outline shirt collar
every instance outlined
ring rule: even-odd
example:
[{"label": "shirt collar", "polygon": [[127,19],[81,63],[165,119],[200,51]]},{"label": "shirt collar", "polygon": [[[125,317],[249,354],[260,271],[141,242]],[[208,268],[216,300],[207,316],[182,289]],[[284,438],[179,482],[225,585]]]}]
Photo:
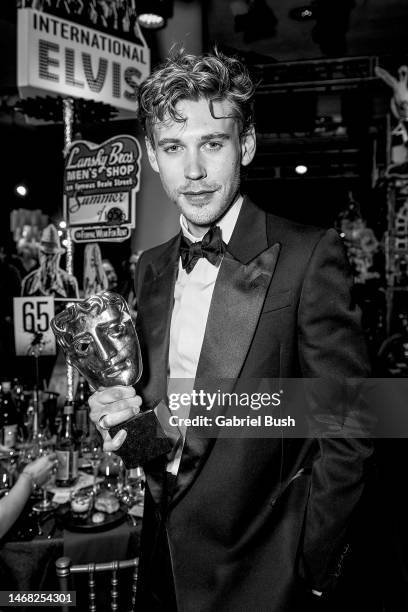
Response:
[{"label": "shirt collar", "polygon": [[[225,244],[228,244],[236,224],[243,201],[243,197],[241,194],[234,203],[216,225],[219,226],[222,232],[222,239]],[[192,235],[188,229],[187,222],[184,216],[181,213],[180,218],[180,224],[183,235],[192,242],[197,242],[202,239]]]}]

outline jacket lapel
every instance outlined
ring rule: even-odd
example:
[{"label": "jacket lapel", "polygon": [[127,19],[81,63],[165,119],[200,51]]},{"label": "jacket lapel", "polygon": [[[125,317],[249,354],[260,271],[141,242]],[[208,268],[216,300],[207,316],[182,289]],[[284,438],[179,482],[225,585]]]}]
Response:
[{"label": "jacket lapel", "polygon": [[[239,375],[250,347],[258,322],[267,291],[273,275],[280,248],[279,242],[268,247],[265,213],[254,206],[247,198],[243,205],[238,220],[219,271],[212,299],[195,382],[196,389],[207,389],[212,386],[221,387],[224,392],[230,391]],[[195,479],[214,443],[215,439],[201,437],[199,428],[188,427],[185,444],[172,502],[174,504]],[[191,418],[202,413],[201,407],[192,407],[190,414]]]},{"label": "jacket lapel", "polygon": [[271,281],[279,250],[279,243],[267,249],[246,265],[233,258],[231,254],[227,253],[220,270],[213,296],[197,372],[197,379],[217,378],[222,379],[236,379],[239,375],[250,346],[259,318],[268,287]]},{"label": "jacket lapel", "polygon": [[[179,252],[180,235],[177,235],[154,263],[150,263],[150,267],[146,272],[139,302],[144,306],[141,315],[143,322],[142,336],[149,349],[149,362],[144,364],[148,381],[143,390],[146,408],[151,407],[167,396],[167,378],[170,328],[174,297],[174,288],[177,276]],[[146,476],[152,496],[157,504],[161,503],[164,484],[166,458],[164,457],[150,463],[146,472]]]},{"label": "jacket lapel", "polygon": [[197,379],[207,378],[234,379],[238,377],[249,349],[261,312],[264,300],[273,275],[280,247],[279,242],[269,247],[268,243],[265,213],[256,207],[247,197],[243,205],[218,275],[212,299],[204,338],[196,375]]},{"label": "jacket lapel", "polygon": [[148,381],[143,390],[145,405],[149,408],[156,401],[165,397],[167,392],[167,376],[170,327],[174,298],[174,288],[176,280],[178,267],[178,258],[180,237],[178,234],[163,252],[158,260],[150,263],[145,275],[140,298],[141,309],[140,316],[142,322],[141,337],[148,348],[148,361],[144,358],[144,377]]}]

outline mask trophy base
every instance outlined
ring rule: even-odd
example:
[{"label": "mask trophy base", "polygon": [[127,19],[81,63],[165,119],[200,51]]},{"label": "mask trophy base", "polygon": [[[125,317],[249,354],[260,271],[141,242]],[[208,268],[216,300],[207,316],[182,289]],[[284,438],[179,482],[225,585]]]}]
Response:
[{"label": "mask trophy base", "polygon": [[131,419],[108,429],[112,438],[122,429],[126,430],[127,436],[123,444],[115,453],[120,456],[126,468],[131,469],[145,464],[161,455],[166,454],[172,450],[172,445],[163,430],[153,410],[148,410],[140,413]]},{"label": "mask trophy base", "polygon": [[[72,304],[52,319],[51,326],[58,343],[64,351],[67,361],[85,377],[92,389],[99,390],[117,386],[134,386],[140,378],[142,371],[142,363],[139,342],[129,311],[128,305],[121,295],[110,292],[105,292]],[[153,409],[141,412],[127,421],[109,430],[112,437],[121,429],[127,430],[127,436],[123,444],[115,453],[121,457],[127,469],[132,469],[169,452],[173,448]]]}]

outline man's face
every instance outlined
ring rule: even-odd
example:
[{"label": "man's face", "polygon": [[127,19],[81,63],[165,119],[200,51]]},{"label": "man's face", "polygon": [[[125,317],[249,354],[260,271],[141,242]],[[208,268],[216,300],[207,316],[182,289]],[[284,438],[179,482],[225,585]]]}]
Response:
[{"label": "man's face", "polygon": [[213,117],[207,100],[203,98],[197,101],[183,100],[176,105],[177,112],[187,120],[183,124],[168,120],[154,125],[152,131],[154,146],[146,139],[149,160],[153,169],[159,173],[164,188],[168,196],[177,206],[188,222],[190,231],[197,236],[203,235],[208,227],[219,219],[228,209],[239,194],[240,176],[240,165],[248,165],[253,158],[255,151],[255,137],[253,129],[241,136],[240,131],[240,122],[230,116],[235,114],[229,101],[213,102]]},{"label": "man's face", "polygon": [[94,389],[119,385],[133,385],[138,379],[140,372],[140,351],[137,336],[129,314],[120,310],[117,305],[108,305],[98,316],[93,309],[88,313],[79,313],[77,318],[69,325],[68,331],[73,334],[73,341],[67,353],[70,362],[87,380]]}]

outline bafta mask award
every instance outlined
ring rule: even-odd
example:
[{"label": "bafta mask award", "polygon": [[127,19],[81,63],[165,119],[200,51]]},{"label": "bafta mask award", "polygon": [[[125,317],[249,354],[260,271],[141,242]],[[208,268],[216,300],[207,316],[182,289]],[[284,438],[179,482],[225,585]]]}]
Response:
[{"label": "bafta mask award", "polygon": [[[142,362],[139,342],[127,303],[121,295],[110,292],[105,292],[72,304],[52,319],[51,326],[58,343],[64,351],[66,360],[84,376],[94,391],[118,385],[133,386],[139,381],[142,373]],[[124,461],[126,468],[130,469],[168,452],[171,447],[152,409],[140,413],[131,419],[109,430],[112,437],[121,429],[128,431],[125,441],[117,453]]]}]

